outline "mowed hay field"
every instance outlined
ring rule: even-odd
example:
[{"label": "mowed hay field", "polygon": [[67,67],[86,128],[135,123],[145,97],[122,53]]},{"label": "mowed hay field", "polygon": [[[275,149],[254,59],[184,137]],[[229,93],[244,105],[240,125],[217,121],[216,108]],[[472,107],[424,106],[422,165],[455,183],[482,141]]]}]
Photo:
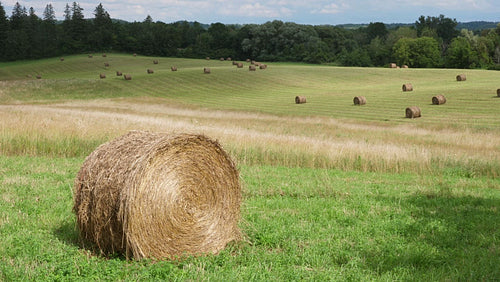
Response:
[{"label": "mowed hay field", "polygon": [[[500,81],[500,72],[483,70],[351,68],[285,63],[267,63],[267,69],[237,68],[231,61],[182,59],[113,54],[88,56],[76,56],[0,64],[0,280],[44,279],[55,280],[93,279],[130,280],[146,279],[199,280],[296,280],[300,279],[333,280],[492,280],[500,278],[500,114],[500,99],[496,94]],[[130,130],[204,134],[218,140],[237,163],[243,183],[242,228],[246,240],[230,246],[219,255],[185,259],[180,261],[142,262],[127,261],[121,256],[103,257],[80,245],[71,208],[74,179],[84,160],[97,146]],[[405,119],[405,108],[416,105],[421,109],[422,118]],[[432,106],[432,96],[445,95],[446,104]],[[366,105],[355,106],[352,99],[357,96],[366,96]],[[295,96],[306,96],[307,103],[295,104]],[[401,86],[411,82],[414,91],[403,92]],[[116,75],[116,71],[131,75],[132,81]],[[465,73],[468,80],[457,82],[455,76]],[[203,74],[204,67],[210,68],[211,74]]]}]

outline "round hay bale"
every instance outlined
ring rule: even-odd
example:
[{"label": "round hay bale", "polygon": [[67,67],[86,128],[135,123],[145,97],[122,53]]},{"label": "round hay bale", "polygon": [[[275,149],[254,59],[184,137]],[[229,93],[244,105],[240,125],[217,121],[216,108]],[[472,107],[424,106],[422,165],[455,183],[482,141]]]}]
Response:
[{"label": "round hay bale", "polygon": [[446,103],[446,99],[444,95],[437,95],[433,97],[432,98],[432,104],[435,105],[441,105]]},{"label": "round hay bale", "polygon": [[154,72],[155,71],[151,69],[147,69],[147,73],[149,74],[153,74]]},{"label": "round hay bale", "polygon": [[402,65],[402,68],[406,69],[409,68],[408,65]]},{"label": "round hay bale", "polygon": [[210,57],[206,57],[206,60],[210,60]]},{"label": "round hay bale", "polygon": [[243,68],[243,63],[238,63],[237,66],[237,68]]},{"label": "round hay bale", "polygon": [[153,60],[153,64],[159,64],[159,61],[157,60]]},{"label": "round hay bale", "polygon": [[64,61],[64,58],[62,57],[61,56],[60,61]]},{"label": "round hay bale", "polygon": [[224,61],[225,60],[222,56],[220,59],[220,61]]},{"label": "round hay bale", "polygon": [[256,71],[256,66],[254,65],[250,65],[249,67],[249,71]]},{"label": "round hay bale", "polygon": [[93,56],[94,55],[90,54],[89,53],[88,58],[93,58]]},{"label": "round hay bale", "polygon": [[466,79],[466,75],[464,74],[459,74],[461,75],[457,75],[456,78],[457,81],[465,81]]},{"label": "round hay bale", "polygon": [[102,79],[106,78],[106,75],[102,73],[99,74],[100,79]]},{"label": "round hay bale", "polygon": [[405,83],[407,84],[403,84],[402,87],[402,91],[413,91],[413,87],[411,83]]},{"label": "round hay bale", "polygon": [[258,67],[261,69],[267,69],[267,65],[266,64],[262,64]]},{"label": "round hay bale", "polygon": [[107,55],[106,54],[102,54],[102,57],[107,57]]},{"label": "round hay bale", "polygon": [[497,90],[497,96],[500,97],[500,88],[498,89]]},{"label": "round hay bale", "polygon": [[420,108],[416,106],[414,106],[406,108],[406,118],[416,118],[421,117],[421,112]]},{"label": "round hay bale", "polygon": [[120,71],[116,71],[116,75],[118,76],[122,76],[122,72]]},{"label": "round hay bale", "polygon": [[391,68],[397,68],[397,64],[395,63],[390,63],[389,66]]},{"label": "round hay bale", "polygon": [[253,60],[251,62],[252,65],[255,65],[256,62]]},{"label": "round hay bale", "polygon": [[363,96],[357,96],[353,98],[354,105],[365,105],[366,103],[366,98]]},{"label": "round hay bale", "polygon": [[232,60],[232,65],[235,65],[235,67],[238,63],[239,62],[233,61]]},{"label": "round hay bale", "polygon": [[175,66],[171,66],[171,71],[177,71],[177,67]]},{"label": "round hay bale", "polygon": [[250,63],[251,61],[248,57],[246,60],[247,63]]},{"label": "round hay bale", "polygon": [[135,53],[132,55],[135,57],[138,55]]},{"label": "round hay bale", "polygon": [[75,180],[73,212],[75,212],[80,236],[84,241],[92,243],[103,254],[121,253],[136,259],[147,258],[161,258],[174,259],[186,254],[198,255],[205,254],[216,254],[230,242],[242,238],[238,225],[240,217],[241,191],[238,172],[232,160],[218,143],[202,135],[186,134],[173,135],[140,131],[132,131],[127,134],[100,146],[86,158]]},{"label": "round hay bale", "polygon": [[125,80],[131,80],[132,78],[130,74],[125,74],[124,77]]},{"label": "round hay bale", "polygon": [[233,59],[231,57],[227,57],[226,59],[227,61],[231,61]]},{"label": "round hay bale", "polygon": [[306,103],[306,97],[304,96],[296,96],[295,99],[295,103],[297,104],[301,104]]},{"label": "round hay bale", "polygon": [[36,75],[36,79],[41,79],[43,77],[40,75]]},{"label": "round hay bale", "polygon": [[104,63],[105,68],[106,67],[109,67],[110,66],[109,63]]},{"label": "round hay bale", "polygon": [[204,74],[210,74],[211,72],[210,68],[206,67],[204,69]]}]

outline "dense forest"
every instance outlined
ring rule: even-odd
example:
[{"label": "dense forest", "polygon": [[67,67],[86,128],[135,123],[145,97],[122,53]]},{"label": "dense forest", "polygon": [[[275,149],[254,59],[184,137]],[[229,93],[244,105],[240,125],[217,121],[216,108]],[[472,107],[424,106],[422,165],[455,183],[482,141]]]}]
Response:
[{"label": "dense forest", "polygon": [[483,68],[500,69],[500,24],[495,27],[478,30],[457,29],[458,21],[443,16],[420,16],[413,25],[391,26],[378,22],[357,28],[346,28],[341,26],[321,25],[305,25],[276,20],[260,24],[228,25],[217,23],[206,25],[196,22],[188,22],[184,21],[172,23],[154,22],[150,15],[142,22],[129,22],[113,20],[101,4],[95,7],[93,19],[85,19],[81,8],[77,2],[66,4],[63,21],[57,21],[52,4],[47,4],[41,17],[36,14],[33,8],[26,9],[22,4],[16,3],[9,18],[0,1],[0,61],[10,61],[26,59],[34,59],[72,54],[99,52],[126,52],[147,55],[193,58],[218,57],[229,57],[240,60],[250,58],[263,61],[286,61],[316,63],[324,63],[346,66],[385,66],[391,62],[412,67]]}]

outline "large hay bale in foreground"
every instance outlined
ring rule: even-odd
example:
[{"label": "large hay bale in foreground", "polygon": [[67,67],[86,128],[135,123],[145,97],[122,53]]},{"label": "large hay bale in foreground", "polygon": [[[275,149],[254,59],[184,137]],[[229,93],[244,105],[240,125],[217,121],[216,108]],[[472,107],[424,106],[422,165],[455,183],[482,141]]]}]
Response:
[{"label": "large hay bale in foreground", "polygon": [[402,90],[406,92],[407,91],[413,91],[413,87],[411,83],[407,83],[402,85]]},{"label": "large hay bale in foreground", "polygon": [[366,98],[363,96],[358,96],[354,97],[353,101],[354,105],[365,105],[366,103]]},{"label": "large hay bale in foreground", "polygon": [[186,134],[175,135],[137,131],[132,131],[127,134],[100,146],[88,156],[78,174],[75,182],[73,211],[75,212],[81,238],[95,245],[103,254],[120,253],[136,259],[147,258],[163,258],[174,259],[185,254],[216,254],[232,241],[240,239],[241,235],[237,225],[240,217],[241,191],[238,172],[233,162],[218,143],[202,135]]},{"label": "large hay bale in foreground", "polygon": [[446,103],[446,99],[444,95],[437,95],[433,97],[432,98],[432,104],[435,105],[439,105],[444,104]]},{"label": "large hay bale in foreground", "polygon": [[421,117],[421,112],[420,108],[416,106],[414,106],[406,108],[405,112],[406,114],[406,118],[416,118]]},{"label": "large hay bale in foreground", "polygon": [[306,97],[304,96],[296,96],[295,99],[295,103],[298,104],[306,103]]},{"label": "large hay bale in foreground", "polygon": [[461,75],[457,75],[456,78],[457,81],[465,81],[466,79],[466,75],[464,74],[459,74]]}]

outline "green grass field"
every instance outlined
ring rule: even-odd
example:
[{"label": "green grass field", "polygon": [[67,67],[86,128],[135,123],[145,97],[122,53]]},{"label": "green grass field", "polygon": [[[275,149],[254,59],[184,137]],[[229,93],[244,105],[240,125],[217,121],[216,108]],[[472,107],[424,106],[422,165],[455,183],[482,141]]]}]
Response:
[{"label": "green grass field", "polygon": [[[351,280],[406,280],[417,281],[496,280],[500,279],[500,101],[496,94],[500,80],[500,72],[479,70],[349,68],[270,62],[266,70],[248,71],[248,64],[241,70],[226,61],[159,58],[114,54],[104,58],[95,54],[92,59],[84,55],[33,61],[0,64],[0,280]],[[75,177],[85,157],[100,144],[133,129],[172,132],[202,133],[218,140],[236,161],[242,180],[241,228],[246,240],[229,246],[217,256],[190,257],[180,261],[127,261],[122,256],[102,257],[80,246],[72,206],[72,190]],[[422,118],[405,119],[405,108],[414,104],[422,109]],[[431,97],[438,94],[446,95],[447,103],[439,106],[431,105]],[[353,106],[353,98],[360,95],[367,97],[367,105]],[[413,83],[414,92],[401,92],[402,83]],[[307,96],[307,103],[298,105],[293,102],[296,95]],[[133,76],[131,82],[115,75],[116,70]],[[467,81],[457,82],[454,78],[461,73],[467,74]],[[212,74],[203,74],[203,67],[211,67]],[[106,73],[107,79],[99,79],[99,73]],[[154,69],[154,74],[146,74],[148,68]],[[169,70],[175,64],[177,72]]]}]

